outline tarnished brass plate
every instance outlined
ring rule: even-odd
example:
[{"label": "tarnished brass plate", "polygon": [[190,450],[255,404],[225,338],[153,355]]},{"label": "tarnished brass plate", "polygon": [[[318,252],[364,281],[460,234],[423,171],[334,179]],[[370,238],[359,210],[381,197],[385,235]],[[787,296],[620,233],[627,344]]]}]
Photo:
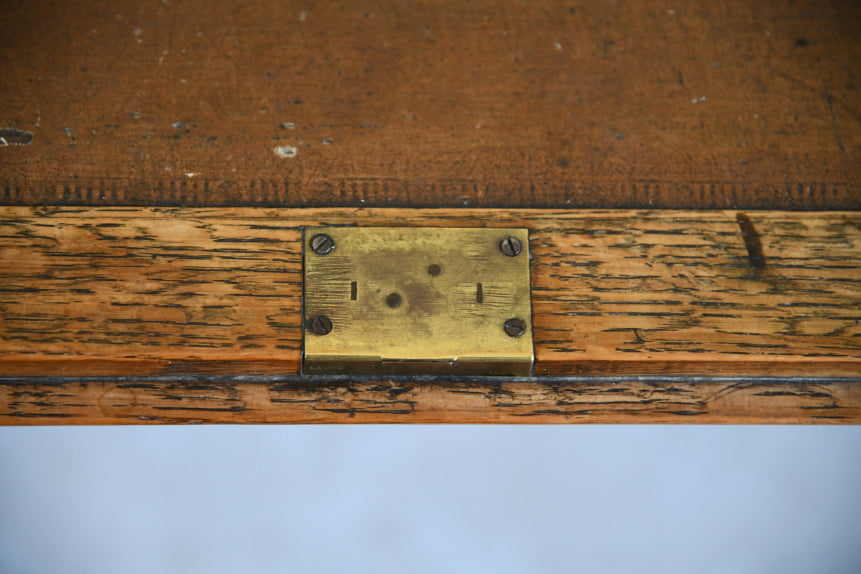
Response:
[{"label": "tarnished brass plate", "polygon": [[304,229],[304,372],[311,374],[411,374],[529,375],[533,360],[528,233],[526,229],[494,228],[395,228],[328,227]]}]

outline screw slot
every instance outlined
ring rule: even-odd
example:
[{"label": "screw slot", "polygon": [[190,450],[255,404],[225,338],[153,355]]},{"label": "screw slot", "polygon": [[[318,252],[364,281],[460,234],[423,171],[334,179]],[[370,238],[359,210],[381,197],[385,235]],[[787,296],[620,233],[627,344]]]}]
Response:
[{"label": "screw slot", "polygon": [[332,331],[333,325],[331,319],[324,315],[320,315],[313,318],[311,322],[311,330],[315,333],[319,335],[325,335]]},{"label": "screw slot", "polygon": [[436,264],[431,264],[428,268],[428,274],[432,276],[437,276],[441,274],[442,270],[440,266]]},{"label": "screw slot", "polygon": [[394,292],[386,296],[386,303],[389,307],[394,308],[398,307],[401,303],[402,299],[398,293]]},{"label": "screw slot", "polygon": [[310,246],[314,252],[319,255],[325,255],[331,252],[335,246],[334,240],[326,234],[317,234],[310,239]]},{"label": "screw slot", "polygon": [[510,257],[514,257],[520,254],[522,247],[521,242],[517,238],[513,237],[507,237],[500,242],[500,249],[505,255]]},{"label": "screw slot", "polygon": [[526,325],[525,321],[519,318],[511,318],[506,321],[504,325],[504,329],[507,334],[511,337],[515,338],[519,337],[523,335],[526,329]]}]

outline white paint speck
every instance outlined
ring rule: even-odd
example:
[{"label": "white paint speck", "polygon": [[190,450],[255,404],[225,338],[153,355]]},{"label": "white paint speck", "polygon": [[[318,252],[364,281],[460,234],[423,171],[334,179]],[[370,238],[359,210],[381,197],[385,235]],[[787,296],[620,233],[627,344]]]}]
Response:
[{"label": "white paint speck", "polygon": [[295,129],[295,124],[292,122],[285,122],[280,124],[281,129]]},{"label": "white paint speck", "polygon": [[331,139],[333,138],[323,138],[322,140],[322,144],[327,145],[331,144],[333,140]]},{"label": "white paint speck", "polygon": [[306,12],[308,11],[302,11],[299,16],[299,20],[301,21],[305,21],[306,18],[308,13]]},{"label": "white paint speck", "polygon": [[667,12],[670,16],[675,15],[675,10],[673,9],[668,9]]},{"label": "white paint speck", "polygon": [[293,146],[283,145],[285,146],[277,146],[272,148],[273,153],[280,158],[284,159],[287,158],[292,158],[296,156],[298,152],[297,148]]},{"label": "white paint speck", "polygon": [[707,96],[700,96],[702,97],[692,99],[692,103],[695,104],[701,102],[705,102],[707,98],[705,97]]},{"label": "white paint speck", "polygon": [[187,178],[192,178],[197,176],[200,175],[199,172],[186,172],[186,174],[185,174]]},{"label": "white paint speck", "polygon": [[558,51],[562,51],[563,48],[562,47],[561,43],[557,42],[554,42],[554,46]]},{"label": "white paint speck", "polygon": [[142,39],[141,41],[140,36],[142,33],[142,29],[138,28],[134,28],[132,32],[135,38],[135,40],[138,44],[142,43]]}]

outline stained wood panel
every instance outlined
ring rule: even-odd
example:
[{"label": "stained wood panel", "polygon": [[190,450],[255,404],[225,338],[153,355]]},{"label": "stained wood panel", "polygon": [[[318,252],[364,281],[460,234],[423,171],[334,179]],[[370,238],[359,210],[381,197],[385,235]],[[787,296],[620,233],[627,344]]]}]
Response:
[{"label": "stained wood panel", "polygon": [[121,376],[203,374],[230,376],[290,375],[299,373],[301,350],[301,227],[305,225],[383,225],[506,226],[530,228],[536,375],[633,375],[637,374],[858,376],[861,371],[861,224],[858,213],[602,211],[333,209],[329,210],[249,209],[17,208],[0,208],[0,289],[0,373],[9,376]]},{"label": "stained wood panel", "polygon": [[178,2],[11,0],[0,5],[4,30],[0,42],[0,127],[32,133],[30,144],[0,146],[0,204],[265,206],[538,207],[842,210],[860,208],[861,87],[861,4],[852,0],[631,2],[597,0],[520,2],[477,1],[279,2],[193,0]]}]

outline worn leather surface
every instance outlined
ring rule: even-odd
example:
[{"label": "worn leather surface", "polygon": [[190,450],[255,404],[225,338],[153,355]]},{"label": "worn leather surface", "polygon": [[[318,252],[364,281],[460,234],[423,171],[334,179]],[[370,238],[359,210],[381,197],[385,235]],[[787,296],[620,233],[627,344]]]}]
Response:
[{"label": "worn leather surface", "polygon": [[861,3],[815,1],[571,2],[344,2],[86,1],[0,1],[0,127],[32,132],[32,143],[0,147],[0,204],[565,207],[708,208],[840,210],[861,208],[861,96]]}]

